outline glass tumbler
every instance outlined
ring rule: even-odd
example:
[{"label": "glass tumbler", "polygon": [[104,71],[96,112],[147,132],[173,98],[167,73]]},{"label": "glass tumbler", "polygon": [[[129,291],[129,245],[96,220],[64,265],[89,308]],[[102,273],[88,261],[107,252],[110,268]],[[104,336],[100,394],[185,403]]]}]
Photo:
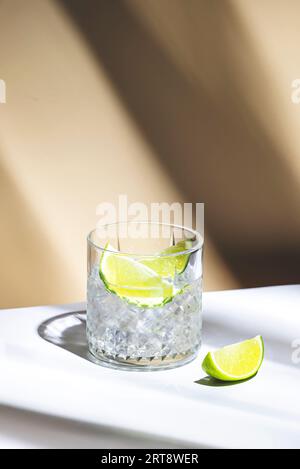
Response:
[{"label": "glass tumbler", "polygon": [[202,260],[203,240],[199,233],[190,229],[174,225],[150,222],[122,222],[103,226],[88,235],[87,325],[87,337],[89,349],[94,361],[112,367],[137,370],[154,370],[171,368],[188,363],[195,358],[201,344],[202,316]]}]

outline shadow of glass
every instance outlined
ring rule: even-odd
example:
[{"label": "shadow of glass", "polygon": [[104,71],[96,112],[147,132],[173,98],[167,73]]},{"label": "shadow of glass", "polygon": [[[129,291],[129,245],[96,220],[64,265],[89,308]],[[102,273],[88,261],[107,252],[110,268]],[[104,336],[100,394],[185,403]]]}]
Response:
[{"label": "shadow of glass", "polygon": [[38,329],[38,333],[41,338],[72,353],[77,355],[93,363],[93,361],[89,353],[86,337],[86,311],[82,311],[78,312],[68,313],[57,316],[43,322]]}]

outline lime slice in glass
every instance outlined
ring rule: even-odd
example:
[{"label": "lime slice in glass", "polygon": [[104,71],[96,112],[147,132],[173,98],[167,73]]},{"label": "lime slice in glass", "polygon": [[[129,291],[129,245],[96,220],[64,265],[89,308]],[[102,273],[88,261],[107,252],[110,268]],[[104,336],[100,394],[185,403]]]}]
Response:
[{"label": "lime slice in glass", "polygon": [[107,290],[114,293],[132,303],[145,307],[150,307],[162,305],[172,300],[173,294],[173,285],[165,280],[153,270],[147,266],[139,262],[127,255],[113,252],[115,251],[111,246],[107,245],[101,256],[99,274]]},{"label": "lime slice in glass", "polygon": [[182,240],[175,245],[168,248],[164,250],[155,257],[151,257],[147,258],[141,260],[141,263],[149,267],[162,277],[173,278],[176,273],[180,274],[184,272],[187,266],[189,260],[190,254],[177,254],[192,248],[192,241],[188,240]]},{"label": "lime slice in glass", "polygon": [[247,379],[255,375],[261,367],[264,356],[264,344],[263,339],[260,335],[255,338],[236,344],[225,347],[217,351],[208,353],[203,362],[202,365],[203,370],[209,375],[217,379],[224,381],[239,381]]}]

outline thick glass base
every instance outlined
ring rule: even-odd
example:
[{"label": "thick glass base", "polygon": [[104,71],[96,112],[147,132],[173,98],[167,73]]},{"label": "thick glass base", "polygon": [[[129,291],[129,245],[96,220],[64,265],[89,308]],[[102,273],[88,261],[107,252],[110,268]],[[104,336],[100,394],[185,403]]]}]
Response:
[{"label": "thick glass base", "polygon": [[116,369],[127,371],[155,371],[173,369],[187,364],[194,360],[197,356],[200,348],[200,345],[196,350],[190,351],[183,354],[176,354],[176,356],[171,356],[146,359],[148,358],[135,359],[116,357],[112,357],[96,350],[90,347],[90,353],[89,358],[95,363],[99,365]]}]

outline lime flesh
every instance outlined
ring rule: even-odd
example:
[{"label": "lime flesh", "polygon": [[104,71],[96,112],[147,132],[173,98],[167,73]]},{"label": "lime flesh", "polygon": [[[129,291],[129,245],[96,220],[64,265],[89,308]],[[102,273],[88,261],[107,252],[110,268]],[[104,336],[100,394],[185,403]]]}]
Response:
[{"label": "lime flesh", "polygon": [[147,258],[141,260],[141,263],[149,267],[153,270],[159,275],[166,278],[173,278],[176,274],[180,274],[184,272],[187,266],[189,260],[190,254],[176,254],[189,249],[192,247],[192,242],[188,240],[182,240],[175,245],[163,250],[160,254],[155,257],[151,257]]},{"label": "lime flesh", "polygon": [[260,368],[262,364],[264,356],[264,344],[263,339],[260,335],[255,338],[236,344],[225,347],[217,351],[208,353],[203,362],[202,365],[203,370],[209,375],[221,381],[240,381],[250,378],[256,374]]},{"label": "lime flesh", "polygon": [[152,269],[129,256],[113,252],[113,248],[107,245],[101,256],[99,274],[107,290],[114,293],[130,302],[141,306],[152,307],[162,305],[172,300],[173,294],[173,285],[165,280]]}]

